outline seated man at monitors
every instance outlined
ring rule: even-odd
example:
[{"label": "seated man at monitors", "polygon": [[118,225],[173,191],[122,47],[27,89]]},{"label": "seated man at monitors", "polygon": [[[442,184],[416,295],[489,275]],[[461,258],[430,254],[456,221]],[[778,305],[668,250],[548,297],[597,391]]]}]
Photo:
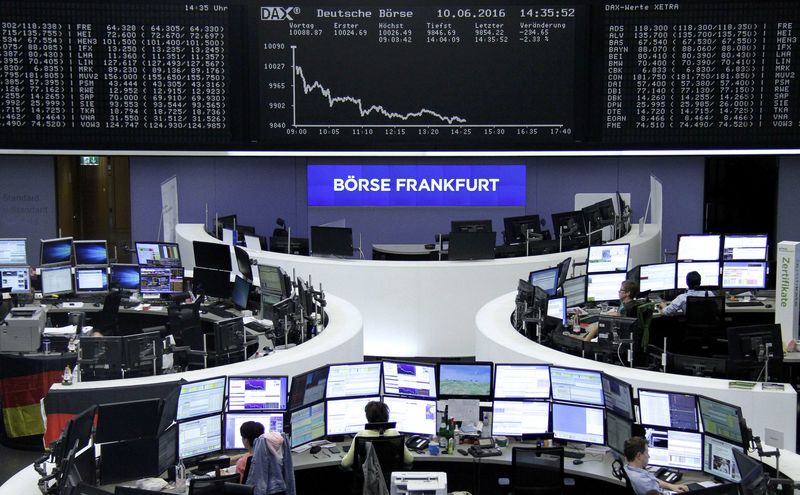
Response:
[{"label": "seated man at monitors", "polygon": [[653,491],[660,494],[672,492],[685,492],[689,491],[688,485],[682,484],[671,484],[661,480],[657,479],[655,475],[645,469],[650,459],[647,442],[643,437],[634,436],[625,441],[624,448],[624,453],[627,462],[624,469],[631,483],[632,488],[636,495],[645,495]]},{"label": "seated man at monitors", "polygon": [[[385,423],[389,421],[390,412],[388,407],[385,403],[377,401],[369,401],[365,407],[366,418],[369,423]],[[355,435],[357,436],[373,437],[384,436],[397,436],[400,432],[392,428],[384,431],[368,429],[363,430]],[[356,441],[354,437],[349,450],[346,455],[342,458],[341,466],[347,468],[352,467],[354,460]],[[403,464],[408,465],[413,464],[413,456],[404,444]]]},{"label": "seated man at monitors", "polygon": [[686,277],[686,284],[688,288],[686,292],[679,295],[669,304],[662,302],[659,306],[661,309],[661,314],[665,316],[672,316],[678,314],[682,314],[685,310],[686,302],[688,297],[707,297],[715,295],[713,291],[703,290],[698,290],[702,283],[701,275],[696,271],[690,271]]},{"label": "seated man at monitors", "polygon": [[[620,288],[618,292],[620,300],[620,305],[618,308],[609,310],[606,314],[610,316],[636,317],[636,303],[635,298],[638,294],[639,290],[639,285],[634,281],[626,280],[621,283]],[[593,340],[599,332],[599,324],[596,322],[589,325],[585,334],[576,335],[569,333],[570,336],[579,340],[588,341]]]}]

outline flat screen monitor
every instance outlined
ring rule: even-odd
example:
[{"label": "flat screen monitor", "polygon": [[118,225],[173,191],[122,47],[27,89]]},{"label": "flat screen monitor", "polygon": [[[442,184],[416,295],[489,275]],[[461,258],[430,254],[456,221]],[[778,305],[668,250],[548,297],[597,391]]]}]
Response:
[{"label": "flat screen monitor", "polygon": [[613,198],[608,198],[583,208],[582,210],[589,227],[594,230],[603,226],[613,224],[616,216],[616,212],[614,206]]},{"label": "flat screen monitor", "polygon": [[252,266],[250,257],[245,249],[237,246],[235,246],[234,249],[235,258],[237,263],[237,267],[243,278],[250,282],[254,281],[252,270]]},{"label": "flat screen monitor", "polygon": [[635,416],[633,402],[633,393],[632,386],[628,383],[604,373],[602,377],[603,391],[606,409],[630,421],[635,421]]},{"label": "flat screen monitor", "polygon": [[553,297],[555,298],[548,298],[546,314],[551,317],[556,318],[561,321],[562,325],[567,325],[567,314],[566,310],[567,306],[567,297]]},{"label": "flat screen monitor", "polygon": [[140,292],[143,294],[174,294],[184,292],[184,269],[181,267],[168,267],[140,266]]},{"label": "flat screen monitor", "polygon": [[123,363],[123,345],[122,338],[118,336],[86,336],[80,338],[80,354],[82,359],[89,361],[93,361],[94,363],[81,368],[82,373],[88,374],[93,371],[102,378],[108,377],[121,378],[121,371]]},{"label": "flat screen monitor", "polygon": [[292,377],[288,408],[292,410],[315,403],[324,399],[328,374],[328,366],[318,368]]},{"label": "flat screen monitor", "polygon": [[572,404],[566,404],[554,402],[552,406],[552,428],[555,439],[570,442],[597,444],[605,444],[605,418],[604,409]]},{"label": "flat screen monitor", "polygon": [[763,464],[752,458],[744,452],[734,449],[734,456],[737,466],[737,470],[740,474],[741,482],[740,486],[742,495],[762,495],[768,493],[767,480],[765,476]]},{"label": "flat screen monitor", "polygon": [[504,240],[507,245],[522,243],[527,242],[529,232],[541,234],[541,221],[539,215],[524,215],[526,216],[508,217],[504,218]]},{"label": "flat screen monitor", "polygon": [[639,389],[639,403],[640,421],[642,425],[690,431],[699,431],[697,404],[697,396],[693,394],[688,394],[673,392]]},{"label": "flat screen monitor", "polygon": [[422,398],[436,398],[436,367],[433,365],[403,362],[383,361],[383,393],[389,395]]},{"label": "flat screen monitor", "polygon": [[279,236],[270,237],[269,245],[270,243],[270,251],[274,252],[298,255],[303,255],[307,256],[309,253],[309,240],[306,238]]},{"label": "flat screen monitor", "polygon": [[174,467],[177,462],[177,445],[178,441],[177,426],[175,426],[166,430],[158,435],[158,471],[159,475],[167,471],[170,467]]},{"label": "flat screen monitor", "polygon": [[567,279],[566,279],[563,285],[563,294],[567,299],[567,307],[573,307],[583,305],[586,301],[587,276],[584,275]]},{"label": "flat screen monitor", "polygon": [[324,437],[326,435],[325,418],[325,401],[320,403],[307,406],[292,412],[290,420],[291,428],[291,447],[293,448]]},{"label": "flat screen monitor", "polygon": [[288,292],[282,270],[279,267],[267,265],[259,265],[258,268],[259,278],[259,282],[262,292],[266,292],[284,295],[288,295]]},{"label": "flat screen monitor", "polygon": [[389,421],[396,423],[396,429],[402,433],[431,436],[435,434],[437,429],[436,418],[436,400],[419,398],[399,397],[384,397],[383,401],[387,406],[389,410]]},{"label": "flat screen monitor", "polygon": [[69,294],[73,292],[73,283],[72,270],[70,266],[62,266],[60,267],[42,268],[40,273],[42,285],[42,291],[43,295]]},{"label": "flat screen monitor", "polygon": [[650,458],[649,464],[677,469],[700,471],[703,467],[703,435],[699,433],[666,429],[645,428],[645,432]]},{"label": "flat screen monitor", "polygon": [[27,293],[31,292],[30,277],[29,266],[0,266],[0,287],[6,289],[10,288],[12,294],[23,293]]},{"label": "flat screen monitor", "polygon": [[448,246],[448,260],[454,261],[463,260],[474,260],[495,259],[494,250],[496,237],[495,233],[490,231],[466,232],[457,231],[450,233],[450,238]]},{"label": "flat screen monitor", "polygon": [[479,232],[493,232],[491,219],[487,219],[485,220],[455,220],[451,222],[450,232],[474,233]]},{"label": "flat screen monitor", "polygon": [[334,227],[312,226],[310,235],[312,252],[315,255],[326,255],[344,257],[351,257],[353,254],[353,238],[352,229],[348,227]]},{"label": "flat screen monitor", "polygon": [[704,435],[703,449],[704,451],[702,468],[704,472],[721,479],[735,483],[740,481],[741,477],[736,460],[736,452],[744,453],[741,446],[732,444],[709,435]]},{"label": "flat screen monitor", "polygon": [[752,235],[725,235],[723,243],[723,254],[722,259],[726,261],[731,260],[752,260],[767,261],[768,238],[766,234],[754,234]]},{"label": "flat screen monitor", "polygon": [[178,433],[178,457],[181,459],[188,459],[222,451],[222,419],[221,414],[213,415],[177,423]]},{"label": "flat screen monitor", "polygon": [[245,309],[247,308],[251,285],[247,280],[237,275],[231,293],[231,300],[238,309]]},{"label": "flat screen monitor", "polygon": [[201,292],[208,296],[223,299],[230,299],[232,294],[233,287],[230,281],[231,275],[231,271],[223,271],[196,267],[193,272],[193,286],[196,292]]},{"label": "flat screen monitor", "polygon": [[630,244],[606,244],[602,245],[589,247],[587,273],[597,273],[618,272],[627,273],[630,247]]},{"label": "flat screen monitor", "polygon": [[698,401],[699,411],[704,433],[716,436],[739,445],[743,443],[742,426],[741,427],[742,416],[741,407],[703,396],[699,396]]},{"label": "flat screen monitor", "polygon": [[344,399],[326,400],[326,435],[335,435],[354,434],[362,430],[367,422],[365,411],[365,406],[372,401],[380,401],[380,397],[376,396],[372,397],[365,397]]},{"label": "flat screen monitor", "polygon": [[54,239],[41,240],[40,262],[40,266],[72,265],[73,252],[73,237],[66,237]]},{"label": "flat screen monitor", "polygon": [[108,261],[107,244],[105,240],[76,240],[73,244],[75,252],[75,262],[77,266],[86,265],[108,265]]},{"label": "flat screen monitor", "polygon": [[493,362],[476,362],[474,363],[438,363],[438,395],[439,399],[460,398],[467,398],[483,400],[490,400],[493,396],[492,390]]},{"label": "flat screen monitor", "polygon": [[26,238],[4,238],[0,240],[0,265],[27,265]]},{"label": "flat screen monitor", "polygon": [[650,291],[659,291],[674,290],[676,287],[676,263],[658,263],[660,264],[641,265],[639,268],[639,286],[641,292]]},{"label": "flat screen monitor", "polygon": [[234,229],[237,227],[238,222],[238,218],[237,214],[230,214],[232,215],[216,216],[215,225],[215,229],[219,229],[223,228]]},{"label": "flat screen monitor", "polygon": [[729,358],[736,360],[749,360],[754,361],[759,360],[759,353],[763,347],[764,355],[773,360],[783,359],[783,344],[780,324],[763,324],[748,326],[728,327],[727,332]]},{"label": "flat screen monitor", "polygon": [[241,353],[244,351],[245,337],[245,331],[242,317],[231,317],[213,321],[213,335],[214,349],[218,355],[225,353]]},{"label": "flat screen monitor", "polygon": [[767,261],[725,261],[722,265],[722,289],[762,289],[766,288],[767,278]]},{"label": "flat screen monitor", "polygon": [[619,292],[621,285],[626,279],[627,273],[596,273],[587,275],[587,285],[586,296],[587,300],[598,302],[614,301],[619,299]]},{"label": "flat screen monitor", "polygon": [[552,213],[552,223],[554,231],[553,234],[556,240],[560,237],[564,238],[582,236],[586,236],[586,224],[584,215],[582,211],[574,211],[570,212]]},{"label": "flat screen monitor", "polygon": [[176,420],[180,421],[205,415],[214,414],[222,412],[224,402],[226,383],[226,376],[214,378],[181,384],[178,400]]},{"label": "flat screen monitor", "polygon": [[528,401],[494,400],[492,408],[492,436],[502,435],[509,436],[517,436],[541,434],[550,431],[550,403],[545,401]]},{"label": "flat screen monitor", "polygon": [[162,399],[147,399],[143,400],[121,402],[99,405],[97,412],[97,422],[94,441],[100,443],[129,440],[140,438],[156,436],[160,418],[162,403]]},{"label": "flat screen monitor", "polygon": [[[97,408],[96,404],[87,408],[70,420],[65,428],[65,442],[63,446],[65,455],[72,448],[77,447],[77,452],[88,446],[91,440]],[[56,460],[60,457],[56,454]]]},{"label": "flat screen monitor", "polygon": [[287,403],[288,381],[287,376],[229,376],[228,381],[228,411],[285,411]]},{"label": "flat screen monitor", "polygon": [[284,433],[284,413],[263,413],[226,412],[224,416],[224,442],[225,450],[243,450],[245,449],[240,432],[240,429],[243,423],[253,421],[261,424],[264,428],[265,433],[270,432]]},{"label": "flat screen monitor", "polygon": [[494,398],[499,399],[550,399],[550,379],[549,366],[545,364],[497,364],[495,370]]},{"label": "flat screen monitor", "polygon": [[557,265],[559,272],[558,287],[562,287],[567,279],[572,261],[572,257],[568,257],[562,261]]},{"label": "flat screen monitor", "polygon": [[326,398],[330,399],[350,397],[376,396],[380,394],[381,371],[381,362],[366,362],[360,363],[330,365],[328,374],[326,388]]},{"label": "flat screen monitor", "polygon": [[552,392],[552,399],[555,401],[575,402],[600,406],[604,406],[604,399],[601,372],[592,370],[558,367],[550,366],[550,377]]},{"label": "flat screen monitor", "polygon": [[715,261],[709,262],[678,262],[676,270],[676,287],[679,289],[689,289],[686,281],[686,277],[689,272],[694,271],[698,272],[701,277],[701,287],[719,287],[719,281],[720,263]]},{"label": "flat screen monitor", "polygon": [[720,256],[720,246],[721,236],[718,234],[712,234],[690,235],[685,234],[678,236],[677,261],[718,261]]},{"label": "flat screen monitor", "polygon": [[633,436],[633,423],[629,420],[618,416],[609,410],[607,410],[606,417],[606,425],[607,443],[610,449],[621,456],[624,456],[624,442]]},{"label": "flat screen monitor", "polygon": [[529,274],[528,280],[530,284],[541,288],[550,296],[556,295],[558,287],[559,277],[559,267],[553,267],[540,270],[532,271]]},{"label": "flat screen monitor", "polygon": [[211,269],[227,271],[232,271],[231,255],[230,250],[230,245],[222,243],[197,241],[195,240],[193,244],[195,267],[207,268]]},{"label": "flat screen monitor", "polygon": [[177,243],[157,242],[136,242],[135,246],[138,264],[144,266],[181,267],[181,262],[180,251]]},{"label": "flat screen monitor", "polygon": [[110,268],[111,274],[111,287],[129,291],[139,291],[140,287],[140,269],[139,265],[127,264],[112,264]]},{"label": "flat screen monitor", "polygon": [[108,271],[106,267],[91,268],[79,267],[75,269],[75,293],[80,294],[107,293],[109,289]]}]

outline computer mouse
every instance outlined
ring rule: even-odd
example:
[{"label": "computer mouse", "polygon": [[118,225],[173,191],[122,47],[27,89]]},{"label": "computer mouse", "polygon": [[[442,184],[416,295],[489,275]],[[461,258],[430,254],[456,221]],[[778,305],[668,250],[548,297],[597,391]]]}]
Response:
[{"label": "computer mouse", "polygon": [[320,452],[321,451],[321,447],[317,445],[315,445],[311,447],[309,451],[312,454],[316,454]]},{"label": "computer mouse", "polygon": [[764,304],[764,307],[767,308],[771,308],[773,307],[772,304]]},{"label": "computer mouse", "polygon": [[96,307],[100,307],[101,305],[101,303],[94,303],[95,308]]},{"label": "computer mouse", "polygon": [[578,465],[583,463],[584,461],[580,459],[575,459],[572,461],[573,465]]}]

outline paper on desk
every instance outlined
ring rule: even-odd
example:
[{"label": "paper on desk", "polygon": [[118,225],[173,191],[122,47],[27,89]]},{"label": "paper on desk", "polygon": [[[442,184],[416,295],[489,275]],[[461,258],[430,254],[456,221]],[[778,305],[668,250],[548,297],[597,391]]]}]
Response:
[{"label": "paper on desk", "polygon": [[75,335],[76,331],[76,325],[68,325],[63,327],[48,327],[43,330],[43,335],[48,336],[68,336]]},{"label": "paper on desk", "polygon": [[720,484],[714,481],[709,480],[707,481],[701,481],[696,483],[706,488],[714,487]]},{"label": "paper on desk", "polygon": [[474,423],[480,420],[479,407],[480,401],[476,399],[451,399],[447,400],[448,408],[449,406],[448,412],[451,417],[458,421]]},{"label": "paper on desk", "polygon": [[244,317],[243,318],[243,324],[245,325],[257,319],[252,316],[246,316]]}]

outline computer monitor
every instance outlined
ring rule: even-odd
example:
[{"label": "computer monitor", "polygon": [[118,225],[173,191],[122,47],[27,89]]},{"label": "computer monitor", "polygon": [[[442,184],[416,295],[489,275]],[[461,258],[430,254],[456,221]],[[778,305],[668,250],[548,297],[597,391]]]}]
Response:
[{"label": "computer monitor", "polygon": [[676,263],[660,263],[658,264],[641,265],[639,268],[639,287],[641,292],[652,291],[659,291],[674,290],[676,287]]},{"label": "computer monitor", "polygon": [[10,288],[12,294],[25,293],[31,292],[30,275],[30,271],[28,266],[0,266],[0,287],[6,289]]},{"label": "computer monitor", "polygon": [[604,399],[601,372],[592,370],[559,367],[550,366],[550,379],[552,391],[552,399],[555,401],[575,402],[600,406],[604,406]]},{"label": "computer monitor", "polygon": [[718,234],[684,234],[678,236],[677,261],[715,261],[719,260],[720,254],[720,246],[721,236]]},{"label": "computer monitor", "polygon": [[222,417],[221,412],[213,415],[202,417],[177,423],[178,433],[178,457],[183,460],[199,457],[213,453],[221,452],[223,447],[222,438]]},{"label": "computer monitor", "polygon": [[605,410],[601,408],[590,407],[582,405],[559,403],[555,401],[552,405],[552,429],[555,440],[602,445],[606,443],[605,434]]},{"label": "computer monitor", "polygon": [[224,447],[226,451],[231,450],[244,450],[245,448],[241,438],[240,429],[243,423],[253,421],[261,424],[264,428],[265,433],[270,432],[284,433],[284,413],[276,413],[228,412],[224,414]]},{"label": "computer monitor", "polygon": [[324,399],[328,374],[328,366],[325,366],[300,374],[293,376],[292,379],[288,406],[290,410],[294,410],[315,403]]},{"label": "computer monitor", "polygon": [[764,495],[768,493],[767,478],[765,475],[763,464],[755,459],[751,458],[745,451],[733,450],[734,457],[741,480],[740,486],[742,495]]},{"label": "computer monitor", "polygon": [[170,267],[140,266],[140,292],[143,294],[174,294],[184,292],[184,269],[181,267]]},{"label": "computer monitor", "polygon": [[699,433],[667,429],[645,428],[645,438],[648,443],[648,450],[650,457],[649,464],[671,468],[694,471],[700,471],[703,467],[703,435]]},{"label": "computer monitor", "polygon": [[175,466],[177,462],[178,428],[174,426],[160,433],[157,438],[158,442],[158,471],[159,475],[165,472],[170,468]]},{"label": "computer monitor", "polygon": [[731,235],[729,234],[724,236],[723,247],[723,254],[722,258],[724,261],[733,260],[754,260],[767,261],[768,238],[767,234],[737,235]]},{"label": "computer monitor", "polygon": [[79,267],[75,269],[75,294],[90,294],[107,293],[109,289],[108,272],[106,267],[91,268]]},{"label": "computer monitor", "polygon": [[587,275],[583,275],[567,279],[566,280],[563,285],[563,294],[567,299],[567,307],[573,307],[583,305],[586,301]]},{"label": "computer monitor", "polygon": [[598,322],[598,327],[597,342],[599,350],[607,350],[615,352],[619,350],[618,346],[624,340],[633,339],[638,327],[638,319],[633,317],[627,317],[600,315]]},{"label": "computer monitor", "polygon": [[567,314],[566,310],[567,306],[567,297],[555,297],[548,299],[546,312],[547,316],[551,317],[556,318],[561,321],[562,325],[567,325]]},{"label": "computer monitor", "polygon": [[243,355],[245,340],[245,331],[242,317],[232,317],[213,321],[213,348],[217,356],[229,353],[242,353],[242,360],[245,360]]},{"label": "computer monitor", "polygon": [[230,299],[232,294],[233,287],[230,281],[231,272],[197,267],[193,270],[193,285],[195,292],[201,292],[208,296],[223,299]]},{"label": "computer monitor", "polygon": [[541,234],[541,221],[539,215],[526,215],[524,216],[508,217],[504,218],[504,241],[506,245],[522,243],[527,242],[529,232]]},{"label": "computer monitor", "polygon": [[181,421],[205,415],[221,413],[223,408],[226,384],[226,377],[223,376],[202,380],[180,384],[180,390],[177,407],[176,420]]},{"label": "computer monitor", "polygon": [[639,403],[640,423],[645,426],[657,427],[689,431],[699,431],[699,427],[697,407],[697,396],[693,394],[652,390],[639,389]]},{"label": "computer monitor", "polygon": [[494,398],[499,399],[550,399],[550,379],[549,366],[545,364],[497,364],[495,370]]},{"label": "computer monitor", "polygon": [[93,379],[122,378],[123,354],[123,346],[122,337],[116,336],[83,336],[80,340],[80,358],[84,361],[91,362],[91,364],[81,364],[82,379],[86,380]]},{"label": "computer monitor", "polygon": [[270,251],[274,252],[297,255],[303,255],[308,256],[309,252],[309,241],[307,238],[291,237],[291,239],[286,236],[272,236],[269,242]]},{"label": "computer monitor", "polygon": [[729,359],[757,361],[760,359],[759,354],[763,347],[764,355],[771,360],[783,360],[783,344],[780,324],[761,324],[748,326],[728,327],[727,332]]},{"label": "computer monitor", "polygon": [[369,402],[376,401],[381,401],[379,396],[365,397],[341,399],[329,400],[326,401],[326,435],[335,435],[354,434],[364,429],[364,426],[367,422],[365,411],[365,407]]},{"label": "computer monitor", "polygon": [[78,452],[88,446],[91,440],[97,409],[96,404],[88,407],[71,419],[70,419],[65,428],[63,450],[58,453],[54,452],[57,464],[60,460],[59,457],[62,457],[71,449],[76,447]]},{"label": "computer monitor", "polygon": [[559,274],[559,268],[557,267],[548,268],[529,272],[528,282],[532,285],[540,287],[550,296],[555,296],[558,288]]},{"label": "computer monitor", "polygon": [[363,363],[339,364],[330,366],[327,379],[326,390],[326,398],[330,399],[350,397],[376,396],[380,394],[381,373],[381,362],[365,362]]},{"label": "computer monitor", "polygon": [[243,278],[237,275],[231,293],[231,300],[238,309],[242,310],[247,308],[251,286],[249,282]]},{"label": "computer monitor", "polygon": [[48,266],[71,265],[73,257],[73,237],[64,237],[55,239],[41,240],[40,251],[40,267]]},{"label": "computer monitor", "polygon": [[4,238],[0,240],[0,265],[27,265],[26,238]]},{"label": "computer monitor", "polygon": [[722,289],[762,289],[766,288],[767,282],[767,261],[725,261],[722,265]]},{"label": "computer monitor", "polygon": [[193,245],[195,267],[207,268],[211,269],[227,271],[232,271],[231,255],[230,250],[230,245],[216,242],[206,242],[194,240]]},{"label": "computer monitor", "polygon": [[383,361],[383,393],[388,395],[421,398],[436,398],[436,367],[432,365],[405,362]]},{"label": "computer monitor", "polygon": [[325,401],[319,403],[307,406],[292,412],[290,417],[291,431],[290,443],[293,448],[324,437],[326,435],[325,414]]},{"label": "computer monitor", "polygon": [[719,287],[719,281],[720,263],[716,261],[709,262],[678,262],[676,270],[676,287],[679,289],[688,289],[686,278],[687,274],[692,271],[697,271],[701,276],[701,287]]},{"label": "computer monitor", "polygon": [[147,375],[156,375],[161,365],[160,360],[163,346],[161,336],[159,331],[151,331],[142,333],[127,335],[123,336],[123,365],[127,373],[137,373]]},{"label": "computer monitor", "polygon": [[492,232],[492,223],[491,219],[486,219],[484,220],[455,220],[451,221],[450,232],[472,233],[483,232]]},{"label": "computer monitor", "polygon": [[181,262],[180,251],[177,243],[159,242],[136,242],[135,246],[138,264],[144,266],[181,267]]},{"label": "computer monitor", "polygon": [[725,357],[714,357],[679,354],[668,352],[667,357],[667,368],[670,372],[684,374],[694,376],[707,376],[721,378],[726,378],[727,365],[727,361]]},{"label": "computer monitor", "polygon": [[236,229],[238,222],[238,218],[237,214],[230,214],[232,215],[217,216],[215,222],[215,230],[225,228],[232,229]]},{"label": "computer monitor", "polygon": [[635,413],[633,405],[633,391],[632,386],[628,383],[610,375],[603,373],[602,378],[603,391],[606,409],[630,421],[635,421]]},{"label": "computer monitor", "polygon": [[567,279],[569,271],[572,261],[572,257],[568,257],[561,261],[557,266],[559,270],[559,274],[558,285],[559,288],[563,288],[564,284]]},{"label": "computer monitor", "polygon": [[732,482],[737,483],[742,479],[736,461],[736,452],[743,453],[742,447],[714,437],[710,435],[705,435],[703,445],[704,452],[702,469],[706,473],[717,478]]},{"label": "computer monitor", "polygon": [[716,436],[741,446],[743,441],[742,428],[742,414],[741,407],[703,396],[698,396],[698,401],[699,411],[704,433]]},{"label": "computer monitor", "polygon": [[468,399],[491,400],[493,396],[492,388],[493,382],[493,362],[475,362],[473,363],[438,363],[438,395],[439,399],[461,398]]},{"label": "computer monitor", "polygon": [[584,215],[582,211],[573,211],[569,212],[552,213],[553,234],[555,239],[562,238],[586,236],[586,223]]},{"label": "computer monitor", "polygon": [[493,231],[479,231],[475,232],[463,231],[455,231],[450,233],[448,248],[448,260],[452,261],[465,260],[477,260],[494,259],[495,256],[494,251],[496,235]]},{"label": "computer monitor", "polygon": [[68,294],[73,293],[73,283],[72,270],[70,266],[59,266],[61,267],[42,268],[40,273],[42,286],[42,294],[45,296],[49,295]]},{"label": "computer monitor", "polygon": [[75,240],[73,243],[75,254],[75,262],[77,266],[88,265],[108,265],[108,261],[107,244],[105,240]]},{"label": "computer monitor", "polygon": [[253,412],[260,411],[285,411],[287,406],[288,378],[284,376],[229,376],[228,381],[228,411],[249,411]]},{"label": "computer monitor", "polygon": [[279,267],[267,265],[258,265],[259,282],[262,292],[267,292],[279,294],[286,296],[289,291],[285,283],[285,278],[282,271]]},{"label": "computer monitor", "polygon": [[100,443],[129,440],[140,438],[156,436],[163,402],[161,399],[146,399],[142,400],[119,402],[99,405],[97,412],[97,422],[94,439],[95,443]]},{"label": "computer monitor", "polygon": [[605,244],[597,246],[590,246],[587,261],[587,273],[605,273],[610,272],[627,273],[628,261],[629,258],[630,244]]},{"label": "computer monitor", "polygon": [[550,403],[545,401],[495,400],[492,406],[492,436],[502,435],[509,436],[517,436],[543,434],[550,431]]},{"label": "computer monitor", "polygon": [[627,273],[595,273],[587,275],[587,281],[586,298],[590,301],[601,302],[614,301],[619,299],[619,292],[621,285],[626,279]]},{"label": "computer monitor", "polygon": [[180,385],[178,382],[174,382],[174,387],[167,392],[163,399],[163,404],[161,416],[159,420],[158,431],[159,434],[168,429],[175,421],[177,413],[177,406],[180,393]]},{"label": "computer monitor", "polygon": [[389,410],[389,421],[396,423],[396,429],[402,433],[431,436],[435,434],[437,429],[436,418],[436,400],[430,399],[403,397],[387,397],[383,397],[383,401],[387,406]]},{"label": "computer monitor", "polygon": [[596,230],[601,227],[608,225],[613,225],[616,217],[616,213],[612,197],[585,207],[581,208],[587,223],[587,230],[590,226],[592,230]]},{"label": "computer monitor", "polygon": [[123,290],[139,292],[140,287],[140,269],[139,265],[127,264],[112,264],[110,268],[111,274],[111,286]]},{"label": "computer monitor", "polygon": [[348,227],[338,227],[312,226],[310,235],[311,241],[312,254],[317,255],[324,255],[344,257],[351,257],[353,254],[353,236],[352,229]]},{"label": "computer monitor", "polygon": [[624,445],[627,440],[633,436],[633,425],[632,421],[619,416],[607,409],[606,416],[606,423],[607,445],[611,450],[620,456],[624,456]]},{"label": "computer monitor", "polygon": [[237,267],[243,278],[252,283],[254,279],[253,277],[251,260],[246,250],[238,246],[235,246],[234,249],[235,258],[237,263]]}]

